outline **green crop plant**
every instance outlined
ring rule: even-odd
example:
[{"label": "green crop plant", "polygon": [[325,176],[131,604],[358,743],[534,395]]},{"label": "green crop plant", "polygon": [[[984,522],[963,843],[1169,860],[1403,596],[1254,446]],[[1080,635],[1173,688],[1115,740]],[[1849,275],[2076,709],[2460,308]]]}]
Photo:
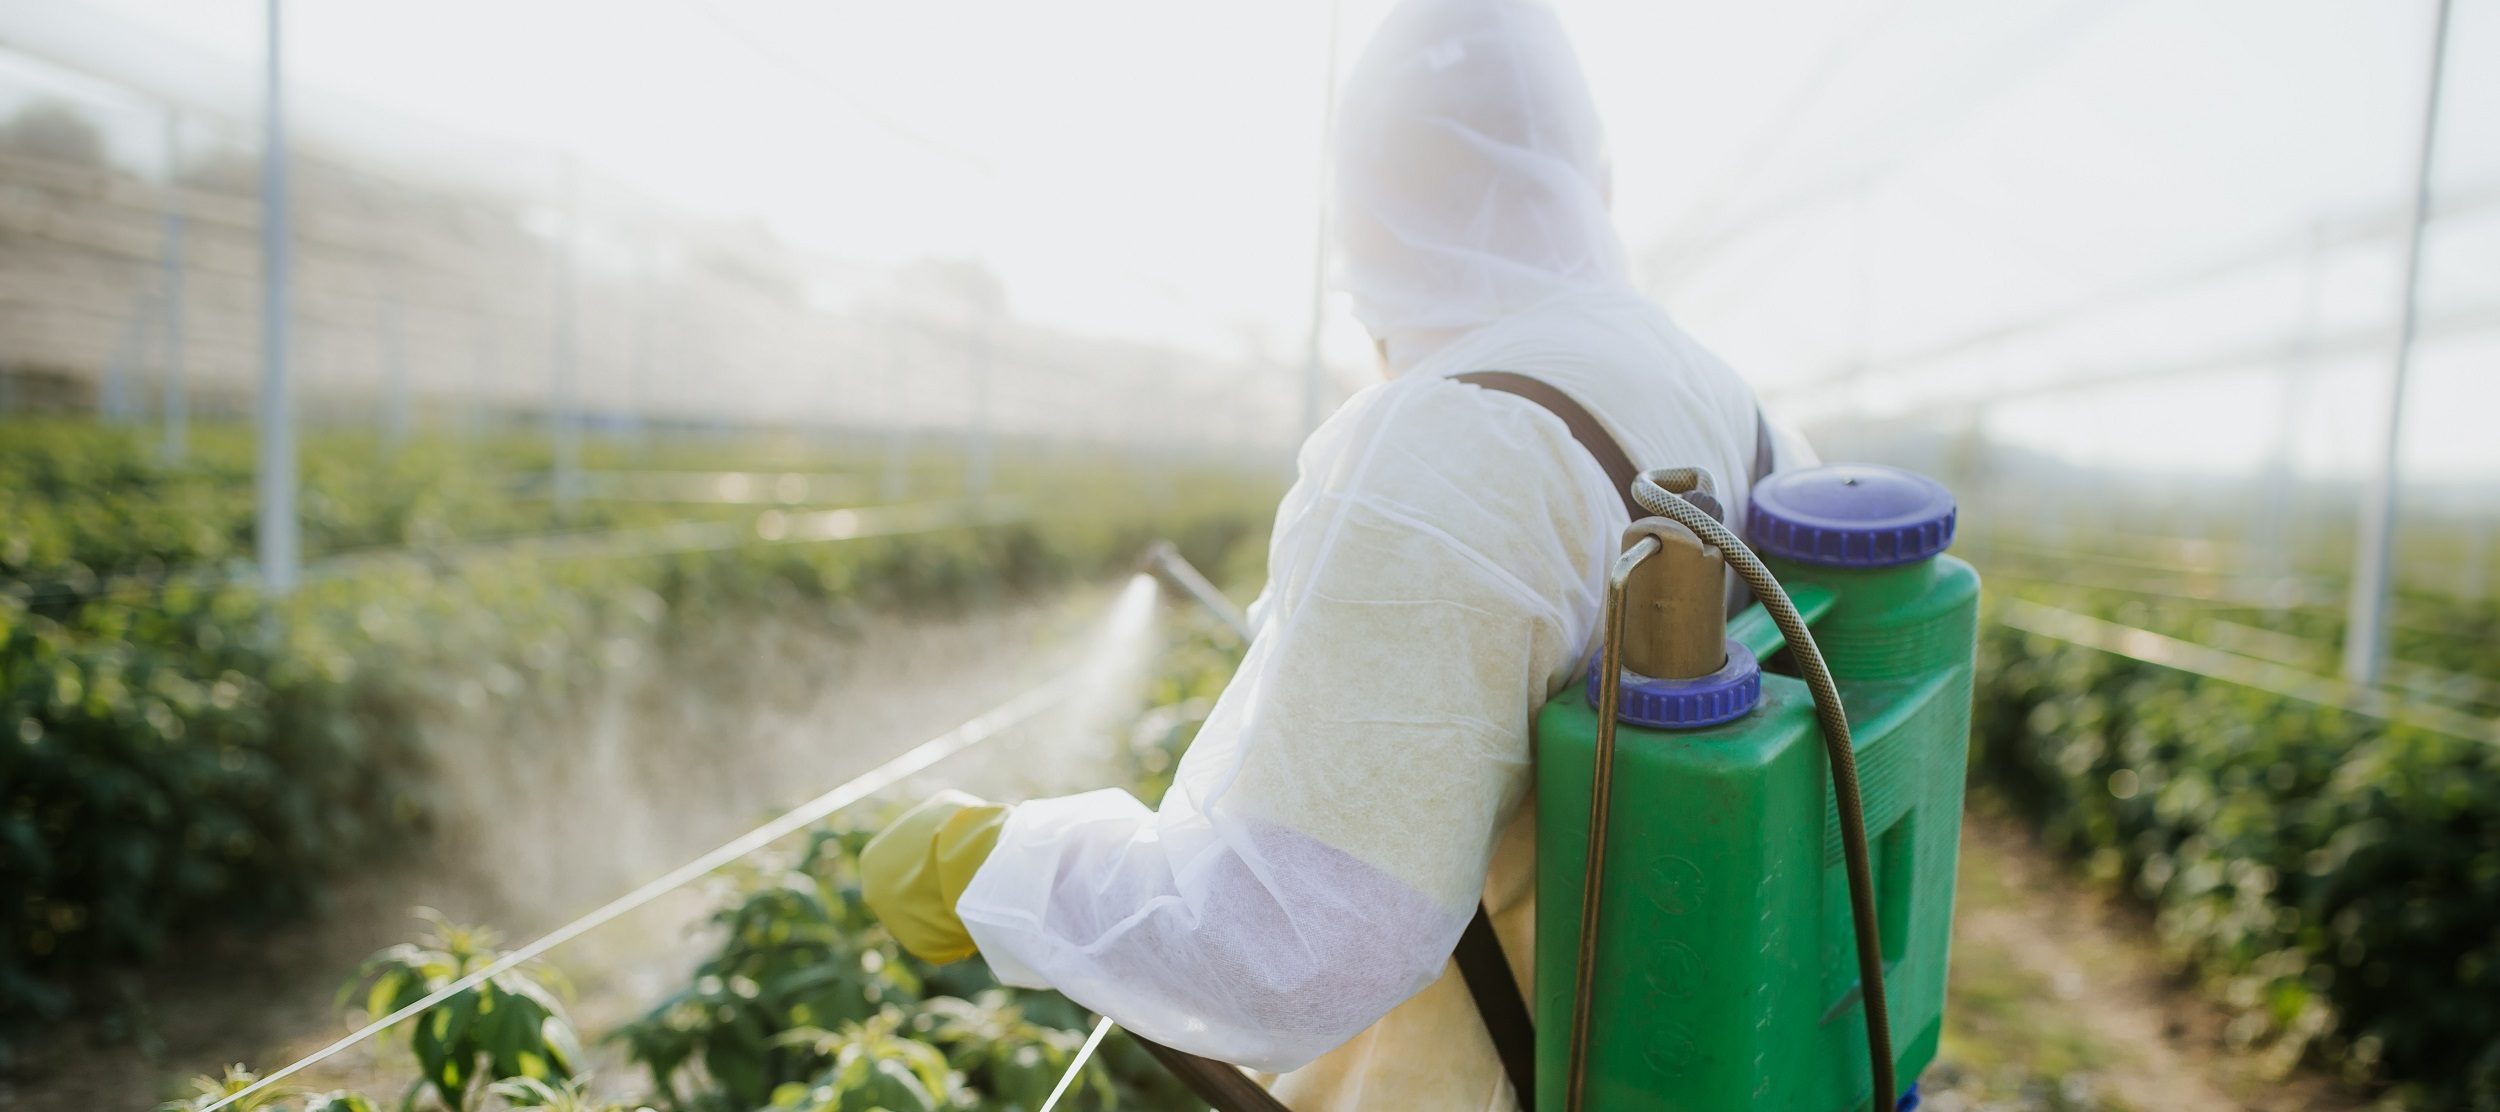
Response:
[{"label": "green crop plant", "polygon": [[513,1108],[543,1109],[547,1112],[651,1112],[649,1108],[597,1099],[588,1094],[586,1079],[580,1077],[552,1080],[533,1077],[506,1078],[489,1086],[489,1092]]},{"label": "green crop plant", "polygon": [[297,913],[313,901],[321,872],[335,862],[376,857],[416,829],[417,741],[404,692],[374,676],[358,684],[329,657],[294,654],[260,632],[269,612],[245,592],[177,587],[145,606],[106,599],[53,618],[0,594],[0,786],[0,873],[11,878],[0,906],[0,1013],[20,1021],[60,1015],[68,1007],[75,974],[109,968],[159,951],[175,933],[217,923],[269,923]]},{"label": "green crop plant", "polygon": [[[1084,1032],[1033,1022],[1004,990],[990,990],[970,1000],[941,996],[924,1002],[906,1024],[909,1033],[944,1050],[946,1063],[964,1078],[967,1087],[982,1095],[982,1107],[1018,1112],[1037,1112],[1073,1061],[1084,1040]],[[1101,1059],[1090,1059],[1058,1106],[1073,1112],[1103,1112],[1119,1105],[1111,1075]]]},{"label": "green crop plant", "polygon": [[[377,1112],[375,1105],[363,1095],[346,1091],[303,1093],[282,1087],[273,1086],[223,1106],[236,1112]],[[231,1065],[221,1075],[195,1077],[190,1082],[191,1096],[166,1102],[158,1107],[157,1112],[199,1112],[220,1101],[243,1092],[259,1080],[259,1076],[239,1065]]]},{"label": "green crop plant", "polygon": [[777,1041],[806,1047],[811,1055],[829,1063],[810,1081],[778,1085],[768,1106],[773,1112],[933,1112],[966,1106],[957,1089],[958,1079],[937,1047],[898,1034],[898,1019],[888,1013],[861,1023],[846,1024],[838,1033],[805,1028],[783,1034]]},{"label": "green crop plant", "polygon": [[884,936],[859,896],[853,862],[867,832],[822,827],[811,832],[793,859],[763,861],[740,874],[736,898],[712,917],[724,937],[719,949],[696,969],[692,982],[611,1036],[649,1070],[664,1102],[678,1108],[697,1107],[685,1092],[694,1083],[693,1066],[710,1088],[706,1099],[745,1109],[768,1102],[783,1086],[814,1078],[825,1061],[811,1043],[786,1039],[792,1031],[830,1029],[875,1018],[888,1008],[918,1001],[923,980]]},{"label": "green crop plant", "polygon": [[[516,1078],[546,1081],[571,1076],[582,1062],[580,1043],[551,984],[552,968],[523,964],[460,991],[408,1019],[394,1031],[412,1054],[420,1072],[402,1105],[412,1108],[421,1093],[430,1091],[446,1110],[468,1109],[481,1084]],[[491,930],[457,925],[430,911],[419,912],[431,925],[419,942],[392,947],[370,958],[340,998],[361,997],[368,1015],[376,1019],[412,1005],[500,959]]]}]

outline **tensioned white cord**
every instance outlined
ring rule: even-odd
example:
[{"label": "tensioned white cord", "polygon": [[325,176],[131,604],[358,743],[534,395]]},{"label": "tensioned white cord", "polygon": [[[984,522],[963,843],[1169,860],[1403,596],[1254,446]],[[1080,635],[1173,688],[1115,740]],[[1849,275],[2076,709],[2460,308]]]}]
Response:
[{"label": "tensioned white cord", "polygon": [[1052,1112],[1058,1102],[1069,1088],[1099,1044],[1114,1026],[1112,1019],[1108,1016],[1103,1016],[1098,1021],[1063,1075],[1038,1111]]},{"label": "tensioned white cord", "polygon": [[[746,833],[564,925],[501,958],[263,1078],[206,1106],[199,1112],[216,1112],[325,1060],[494,977],[516,967],[739,858],[811,824],[953,754],[989,738],[1070,697],[1078,679],[1073,673],[1055,677],[854,779],[836,787]],[[1088,1053],[1107,1030],[1107,1019],[1086,1043]]]}]

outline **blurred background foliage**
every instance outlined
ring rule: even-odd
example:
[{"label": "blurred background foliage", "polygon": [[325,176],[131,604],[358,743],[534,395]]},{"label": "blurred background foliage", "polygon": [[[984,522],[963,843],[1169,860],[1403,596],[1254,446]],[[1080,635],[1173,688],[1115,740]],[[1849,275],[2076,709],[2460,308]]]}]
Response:
[{"label": "blurred background foliage", "polygon": [[[726,627],[781,609],[960,608],[1122,571],[1151,540],[1167,534],[1209,559],[1254,533],[1275,486],[1262,474],[1159,475],[1143,483],[1105,465],[1029,466],[995,495],[993,526],[938,518],[926,527],[836,542],[765,537],[804,506],[724,508],[698,546],[646,551],[627,530],[639,519],[682,523],[674,508],[589,506],[557,535],[623,549],[558,555],[496,546],[500,536],[557,528],[557,512],[497,468],[530,460],[451,446],[392,455],[350,437],[309,447],[307,549],[336,554],[385,547],[390,562],[353,564],[273,603],[225,563],[250,534],[249,485],[203,450],[199,464],[163,465],[136,438],[114,431],[35,421],[0,430],[0,714],[12,743],[0,749],[0,843],[10,887],[0,905],[0,1027],[17,1029],[68,1013],[77,994],[112,993],[110,971],[162,952],[170,936],[279,922],[308,910],[340,869],[382,866],[424,837],[433,808],[423,723],[488,697],[510,719],[584,700],[617,661],[614,644],[702,647],[693,630]],[[1048,504],[1049,513],[1004,513],[1010,498]]]},{"label": "blurred background foliage", "polygon": [[[2075,856],[2093,877],[2150,905],[2164,949],[2239,1016],[2227,1032],[2234,1044],[2320,1064],[2364,1085],[2396,1084],[2414,1107],[2486,1109],[2500,1099],[2500,894],[2500,743],[2304,701],[1991,624],[1982,645],[1973,776],[2006,793],[2049,843]],[[2426,654],[2466,676],[2500,676],[2500,643],[2489,635],[2500,610],[2416,599],[2398,619],[2437,650]],[[2315,615],[2219,614],[2209,608],[2105,597],[2092,610],[2138,628],[2233,619],[2292,628],[2321,622]]]}]

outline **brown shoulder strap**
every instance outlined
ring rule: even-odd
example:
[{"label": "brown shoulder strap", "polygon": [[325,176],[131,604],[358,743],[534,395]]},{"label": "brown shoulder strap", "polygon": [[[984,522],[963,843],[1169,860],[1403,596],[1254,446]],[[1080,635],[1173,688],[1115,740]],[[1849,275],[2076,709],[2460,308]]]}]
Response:
[{"label": "brown shoulder strap", "polygon": [[1531,1012],[1493,928],[1487,908],[1481,902],[1452,955],[1481,1017],[1523,1112],[1533,1112],[1535,1097],[1535,1038]]},{"label": "brown shoulder strap", "polygon": [[1558,388],[1526,375],[1501,370],[1454,375],[1452,380],[1523,398],[1547,410],[1563,421],[1572,435],[1599,465],[1622,500],[1631,520],[1652,516],[1632,498],[1631,488],[1639,470],[1594,415]]},{"label": "brown shoulder strap", "polygon": [[1289,1112],[1285,1105],[1236,1066],[1173,1049],[1136,1035],[1132,1032],[1130,1036],[1216,1112]]},{"label": "brown shoulder strap", "polygon": [[[1608,477],[1633,521],[1652,515],[1639,505],[1629,492],[1640,471],[1595,416],[1563,391],[1531,376],[1505,371],[1486,371],[1452,376],[1453,380],[1524,398],[1557,416]],[[1756,442],[1749,472],[1749,492],[1774,470],[1773,440],[1763,413],[1756,408]],[[1725,517],[1715,506],[1706,506],[1715,517]]]}]

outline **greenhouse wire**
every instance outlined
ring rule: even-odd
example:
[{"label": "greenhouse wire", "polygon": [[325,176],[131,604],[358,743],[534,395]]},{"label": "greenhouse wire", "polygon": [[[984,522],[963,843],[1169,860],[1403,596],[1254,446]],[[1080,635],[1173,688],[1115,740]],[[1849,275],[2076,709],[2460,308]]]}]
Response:
[{"label": "greenhouse wire", "polygon": [[1995,540],[1985,540],[1966,546],[1988,555],[2020,558],[2043,559],[2061,563],[2080,563],[2189,577],[2198,576],[2227,577],[2235,573],[2215,562],[2191,563],[2075,548],[2062,549],[2052,546]]},{"label": "greenhouse wire", "polygon": [[[2500,707],[2500,685],[2485,678],[2409,660],[2390,659],[2378,689],[2391,696],[2420,696],[2450,703],[2461,699],[2478,705]],[[2123,594],[2214,610],[2278,609],[2283,610],[2318,609],[2320,604],[2298,605],[2260,598],[2186,594],[2112,582],[2097,582],[2024,575],[1991,567],[1989,575],[1994,582]],[[2291,650],[2295,646],[2332,655],[2337,651],[2334,644],[2215,618],[2208,620],[2209,631],[2242,631],[2243,645],[2262,637],[2266,646],[2263,650],[2218,644],[2199,647],[2238,656],[2247,657],[2317,675],[2302,665]],[[2450,639],[2476,638],[2468,631],[2396,622],[2390,627]]]},{"label": "greenhouse wire", "polygon": [[1037,1112],[1051,1112],[1069,1088],[1098,1046],[1114,1025],[1110,1017],[1104,1015],[1097,1022],[1065,1072]]},{"label": "greenhouse wire", "polygon": [[2001,604],[1998,622],[2011,628],[2146,663],[2383,721],[2400,722],[2468,741],[2500,745],[2500,720],[2482,718],[2439,707],[2390,705],[2375,692],[2357,690],[2347,682],[2284,665],[2022,599],[2010,599]]},{"label": "greenhouse wire", "polygon": [[[2200,591],[2189,584],[2133,579],[2124,576],[2085,578],[2066,571],[2056,574],[2024,574],[1994,562],[1986,565],[1991,582],[2013,582],[2121,593],[2218,609],[2275,608],[2313,611],[2329,604],[2328,592],[2306,590],[2297,577],[2270,581],[2293,586],[2294,591],[2278,595],[2261,590],[2224,593],[2219,584]],[[2261,584],[2266,580],[2241,580],[2240,587]]]},{"label": "greenhouse wire", "polygon": [[607,923],[968,748],[992,738],[1068,699],[1078,686],[1078,675],[1070,673],[1051,678],[1002,704],[802,804],[502,956],[495,961],[371,1022],[305,1057],[205,1106],[198,1112],[216,1112],[326,1060],[495,977],[523,965]]},{"label": "greenhouse wire", "polygon": [[[2500,684],[2475,675],[2392,658],[2388,660],[2378,687],[2444,703],[2466,705],[2463,709],[2486,708],[2500,711]],[[2213,648],[2294,667],[2304,667],[2321,653],[2331,658],[2335,652],[2335,644],[2215,617],[2205,622],[2203,643]]]},{"label": "greenhouse wire", "polygon": [[[2023,573],[1992,562],[1986,566],[1990,582],[2007,582],[2118,593],[2221,610],[2266,609],[2290,612],[2340,610],[2344,590],[2332,579],[2320,576],[2240,577],[2240,585],[2289,584],[2297,588],[2304,582],[2325,588],[2319,591],[2275,595],[2264,592],[2225,594],[2216,589],[2194,590],[2191,585],[2121,577],[2084,579],[2073,574]],[[2391,623],[2389,628],[2479,646],[2488,636],[2479,626],[2456,620],[2440,621],[2436,615],[2415,614]],[[2227,582],[2231,577],[2212,577]]]}]

